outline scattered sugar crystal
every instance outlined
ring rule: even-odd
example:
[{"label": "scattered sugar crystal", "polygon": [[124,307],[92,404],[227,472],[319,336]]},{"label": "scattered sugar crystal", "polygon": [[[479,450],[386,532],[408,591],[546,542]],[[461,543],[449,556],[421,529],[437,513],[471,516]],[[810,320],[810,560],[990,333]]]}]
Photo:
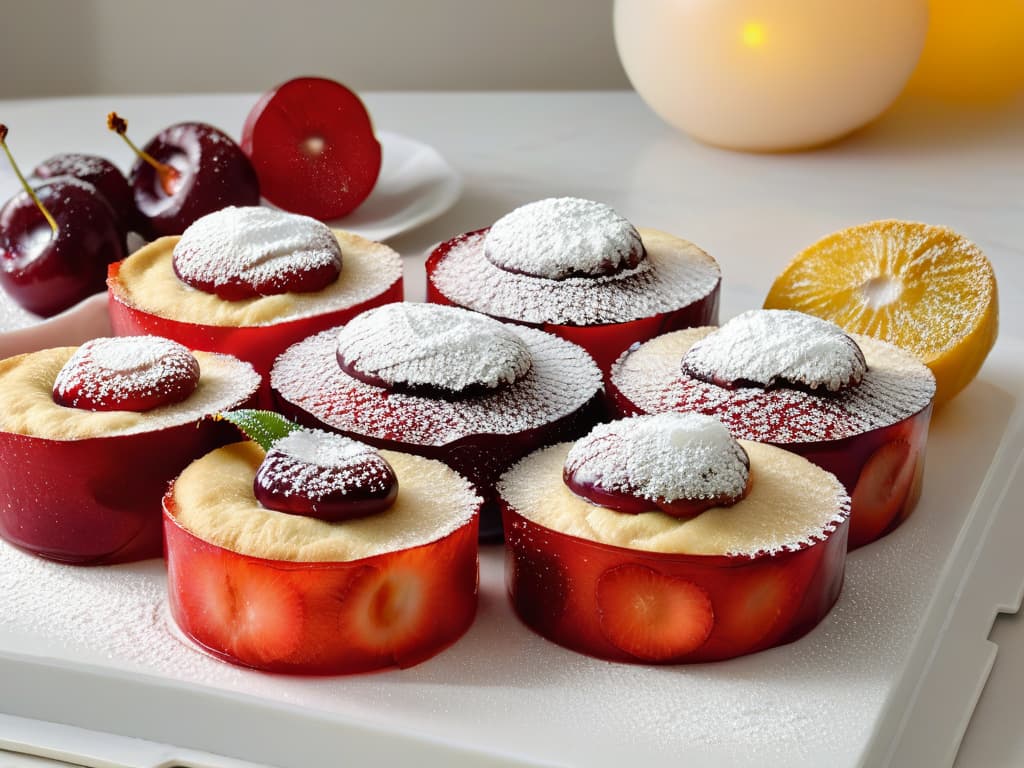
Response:
[{"label": "scattered sugar crystal", "polygon": [[286,496],[300,491],[304,497],[314,501],[320,500],[340,490],[361,488],[374,489],[385,488],[393,477],[391,467],[375,448],[336,433],[310,429],[299,429],[276,441],[268,452],[259,470],[257,480],[275,488],[282,489]]}]

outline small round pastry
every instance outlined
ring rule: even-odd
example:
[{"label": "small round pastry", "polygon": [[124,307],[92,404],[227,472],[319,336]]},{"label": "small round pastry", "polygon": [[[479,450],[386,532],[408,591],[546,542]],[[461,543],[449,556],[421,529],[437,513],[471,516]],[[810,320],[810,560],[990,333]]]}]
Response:
[{"label": "small round pastry", "polygon": [[659,664],[723,660],[793,641],[817,625],[838,598],[844,576],[849,498],[838,479],[797,455],[772,446],[734,439],[717,419],[699,414],[670,413],[628,418],[600,425],[580,441],[546,447],[517,462],[499,481],[507,544],[506,581],[511,602],[522,621],[535,632],[572,650],[607,660]]},{"label": "small round pastry", "polygon": [[537,330],[499,322],[479,313],[433,304],[393,303],[364,312],[342,328],[321,333],[292,346],[277,361],[270,377],[276,408],[299,423],[335,430],[378,447],[403,451],[441,460],[474,483],[484,499],[481,523],[482,541],[500,540],[501,526],[493,484],[508,465],[540,446],[581,435],[597,421],[603,408],[600,371],[586,352],[575,344]]},{"label": "small round pastry", "polygon": [[427,259],[427,298],[430,302],[462,306],[502,320],[534,326],[579,344],[591,354],[603,372],[627,346],[667,331],[717,323],[720,271],[714,259],[692,243],[653,229],[637,229],[606,204],[574,198],[550,198],[518,207],[486,229],[461,235],[438,246]]},{"label": "small round pastry", "polygon": [[111,324],[118,335],[149,333],[170,337],[192,348],[229,353],[252,363],[261,376],[267,377],[275,357],[293,343],[318,331],[341,324],[368,308],[403,299],[402,267],[399,255],[390,248],[346,232],[333,230],[312,218],[261,207],[229,207],[195,221],[180,237],[162,237],[110,267],[108,281]]},{"label": "small round pastry", "polygon": [[613,410],[618,416],[677,411],[710,414],[720,419],[738,438],[773,444],[795,452],[836,475],[853,496],[849,540],[851,549],[869,543],[894,529],[911,514],[919,496],[935,381],[930,371],[908,352],[870,337],[846,333],[831,322],[789,310],[754,310],[737,316],[718,329],[708,327],[677,331],[629,348],[612,367],[608,387]]},{"label": "small round pastry", "polygon": [[341,674],[415,665],[455,642],[473,622],[477,604],[477,525],[480,500],[470,483],[442,463],[406,454],[376,451],[336,433],[300,430],[275,441],[267,451],[257,442],[240,442],[215,450],[188,466],[174,482],[164,501],[170,613],[183,632],[210,653],[226,661],[269,671],[308,674]]},{"label": "small round pastry", "polygon": [[220,411],[253,403],[261,380],[249,364],[226,355],[190,351],[174,341],[155,337],[97,338],[78,347],[53,348],[0,360],[0,439],[0,537],[39,556],[70,563],[99,564],[123,562],[159,556],[162,550],[160,503],[168,482],[195,458],[236,438],[233,429],[205,417]]}]

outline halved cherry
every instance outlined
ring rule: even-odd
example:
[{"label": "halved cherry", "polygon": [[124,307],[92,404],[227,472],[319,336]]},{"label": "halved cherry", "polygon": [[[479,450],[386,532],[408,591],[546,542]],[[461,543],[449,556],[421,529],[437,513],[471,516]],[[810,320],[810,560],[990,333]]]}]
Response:
[{"label": "halved cherry", "polygon": [[257,472],[254,481],[254,494],[261,504],[270,509],[332,521],[361,517],[385,510],[392,504],[398,493],[398,481],[391,466],[374,448],[339,434],[316,430],[297,430],[273,443]]},{"label": "halved cherry", "polygon": [[625,564],[606,571],[597,581],[596,598],[601,630],[608,641],[621,650],[642,660],[660,662],[682,657],[698,649],[707,639],[714,624],[714,613],[711,601],[703,589],[689,580],[662,574],[648,567],[632,564]]},{"label": "halved cherry", "polygon": [[381,147],[374,133],[369,114],[357,95],[340,83],[325,78],[301,77],[284,83],[263,95],[247,116],[242,133],[241,146],[252,162],[260,181],[261,192],[268,201],[286,210],[324,220],[342,217],[367,199],[375,184],[381,168]]},{"label": "halved cherry", "polygon": [[171,340],[153,336],[123,336],[91,340],[81,345],[59,372],[53,384],[53,400],[59,405],[94,411],[126,410],[139,412],[183,401],[195,391],[201,375],[198,360],[187,348]]}]

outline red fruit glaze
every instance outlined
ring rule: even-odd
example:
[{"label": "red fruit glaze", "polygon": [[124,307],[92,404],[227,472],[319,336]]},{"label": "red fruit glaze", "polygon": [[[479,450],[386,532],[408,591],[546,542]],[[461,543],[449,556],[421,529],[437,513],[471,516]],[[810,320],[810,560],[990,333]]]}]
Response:
[{"label": "red fruit glaze", "polygon": [[373,448],[335,433],[318,430],[298,430],[274,443],[258,469],[254,481],[254,495],[263,506],[274,510],[331,521],[356,518],[386,510],[398,494],[398,481],[390,464]]},{"label": "red fruit glaze", "polygon": [[[606,372],[621,353],[633,343],[646,340],[671,330],[717,323],[719,302],[719,286],[717,282],[713,289],[702,298],[679,308],[628,321],[609,323],[575,324],[550,322],[528,322],[515,318],[492,314],[497,319],[538,328],[577,344],[588,352],[602,371]],[[453,249],[461,246],[469,240],[485,235],[489,229],[481,229],[458,236],[441,244],[432,251],[426,262],[426,298],[428,302],[447,305],[466,306],[447,295],[439,286],[435,276],[441,265]]]},{"label": "red fruit glaze", "polygon": [[95,339],[82,344],[60,371],[53,385],[53,400],[59,405],[94,411],[126,410],[140,412],[182,401],[192,394],[199,382],[200,368],[197,359],[182,345],[161,337],[132,336]]},{"label": "red fruit glaze", "polygon": [[198,538],[176,522],[173,498],[169,492],[163,500],[170,613],[184,633],[213,655],[229,662],[269,671],[299,674],[343,674],[414,665],[432,657],[457,640],[471,624],[477,607],[477,516],[443,538],[428,544],[348,562],[296,562],[269,560],[236,553]]},{"label": "red fruit glaze", "polygon": [[[538,525],[503,503],[507,557],[506,583],[513,606],[523,623],[543,636],[570,649],[607,660],[659,664],[724,660],[796,640],[819,623],[840,595],[848,524],[844,522],[824,541],[792,551],[754,557],[683,555],[632,550],[588,541]],[[558,563],[558,567],[535,568],[537,563]]]},{"label": "red fruit glaze", "polygon": [[304,77],[288,81],[263,95],[247,116],[242,132],[241,146],[252,162],[259,179],[263,196],[271,203],[286,210],[324,220],[339,218],[352,211],[368,197],[376,182],[381,166],[381,147],[375,136],[369,114],[356,94],[341,84],[324,78]]}]

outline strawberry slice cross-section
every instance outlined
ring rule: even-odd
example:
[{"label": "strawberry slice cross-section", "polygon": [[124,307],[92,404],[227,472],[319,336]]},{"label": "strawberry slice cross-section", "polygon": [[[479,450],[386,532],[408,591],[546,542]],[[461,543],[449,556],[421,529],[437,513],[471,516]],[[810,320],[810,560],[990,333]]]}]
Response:
[{"label": "strawberry slice cross-section", "polygon": [[645,661],[666,662],[680,658],[698,649],[708,638],[715,621],[711,600],[702,588],[688,580],[662,574],[648,567],[632,564],[623,564],[607,571],[597,580],[596,597],[601,630],[607,640],[621,650]]}]

